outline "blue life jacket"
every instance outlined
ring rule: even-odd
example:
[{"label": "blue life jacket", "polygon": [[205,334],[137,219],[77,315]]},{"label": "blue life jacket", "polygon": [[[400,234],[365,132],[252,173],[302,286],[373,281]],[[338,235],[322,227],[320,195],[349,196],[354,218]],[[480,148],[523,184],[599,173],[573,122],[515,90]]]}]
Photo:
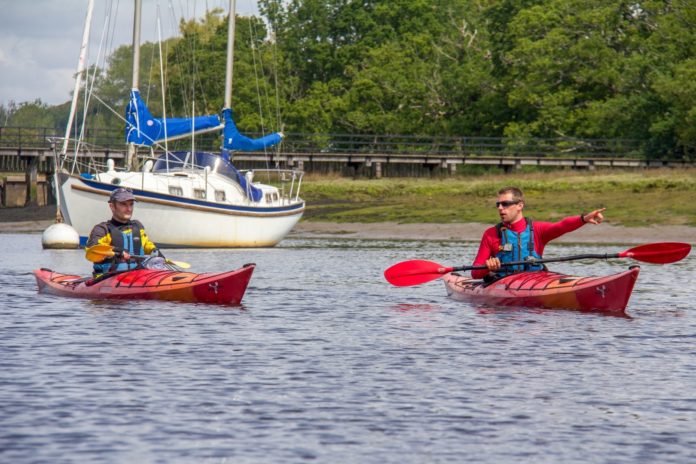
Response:
[{"label": "blue life jacket", "polygon": [[[533,222],[530,218],[526,218],[526,227],[522,232],[518,233],[512,231],[500,223],[496,225],[497,232],[500,239],[500,246],[496,257],[503,263],[509,262],[522,261],[530,257],[541,259],[541,257],[535,250],[534,241]],[[525,271],[536,271],[544,269],[543,264],[522,264],[524,265],[504,266],[497,271],[497,275],[502,276]]]},{"label": "blue life jacket", "polygon": [[[137,221],[131,221],[127,224],[118,226],[109,221],[105,223],[111,238],[111,244],[115,249],[126,251],[131,255],[143,255],[144,251],[142,247],[141,232],[141,227]],[[119,262],[118,257],[112,257],[98,263],[94,263],[93,268],[95,274],[103,274],[107,272],[118,272],[138,268],[138,261],[132,260],[125,262]]]}]

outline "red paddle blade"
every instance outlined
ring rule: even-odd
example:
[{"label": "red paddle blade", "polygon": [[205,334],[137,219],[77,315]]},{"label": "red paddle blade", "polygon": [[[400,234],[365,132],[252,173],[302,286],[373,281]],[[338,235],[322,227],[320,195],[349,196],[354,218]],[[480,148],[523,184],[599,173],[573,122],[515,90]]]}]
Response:
[{"label": "red paddle blade", "polygon": [[625,251],[619,254],[619,257],[628,257],[640,261],[656,264],[665,264],[679,261],[684,258],[690,253],[691,245],[686,243],[670,242],[663,242],[638,246]]},{"label": "red paddle blade", "polygon": [[384,274],[387,281],[396,286],[409,286],[421,284],[438,278],[447,273],[452,271],[453,267],[446,267],[434,262],[422,260],[411,260],[398,263],[387,269]]}]

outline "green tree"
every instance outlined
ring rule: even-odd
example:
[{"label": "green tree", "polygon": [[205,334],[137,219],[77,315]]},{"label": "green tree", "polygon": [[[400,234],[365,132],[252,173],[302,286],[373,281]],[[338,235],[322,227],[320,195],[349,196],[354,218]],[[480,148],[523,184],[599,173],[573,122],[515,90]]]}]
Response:
[{"label": "green tree", "polygon": [[[265,2],[265,8],[272,26],[277,28],[278,41],[284,60],[282,70],[292,74],[294,86],[287,87],[289,100],[288,120],[302,125],[306,115],[333,115],[330,130],[335,132],[446,134],[453,130],[466,130],[474,127],[489,130],[490,122],[472,118],[472,114],[485,114],[478,107],[482,101],[491,101],[492,86],[484,83],[490,81],[490,55],[485,42],[486,33],[480,29],[482,7],[476,1],[415,1],[395,0],[362,2],[325,0],[308,2],[290,2],[285,9],[280,2]],[[317,125],[309,124],[305,130],[319,130]]]},{"label": "green tree", "polygon": [[696,9],[688,2],[671,2],[647,1],[641,5],[640,15],[646,28],[650,33],[644,45],[647,54],[655,57],[655,64],[649,75],[649,95],[653,104],[649,113],[650,126],[648,131],[650,139],[646,149],[655,156],[666,156],[696,159],[696,90],[694,66],[696,62]]},{"label": "green tree", "polygon": [[578,137],[627,138],[641,140],[653,155],[673,154],[693,146],[692,126],[696,96],[691,80],[694,76],[690,69],[694,56],[694,12],[684,3],[647,2],[629,3],[618,0],[551,0],[522,8],[510,19],[507,38],[503,42],[511,44],[501,59],[506,72],[500,74],[510,88],[507,99],[512,115],[505,127],[505,135],[528,137]]},{"label": "green tree", "polygon": [[[172,106],[170,111],[179,115],[191,115],[195,106],[197,114],[213,114],[221,112],[224,105],[226,57],[228,29],[228,18],[221,9],[209,11],[202,20],[193,20],[181,23],[182,37],[173,44],[167,56],[167,95]],[[274,126],[272,115],[276,114],[276,93],[273,81],[273,64],[271,44],[267,40],[267,32],[263,21],[257,17],[243,17],[236,17],[232,106],[238,127],[253,131],[263,131],[269,125]]]},{"label": "green tree", "polygon": [[25,127],[54,128],[54,115],[49,111],[50,106],[39,99],[37,99],[32,102],[23,102],[12,108],[8,122],[9,126]]},{"label": "green tree", "polygon": [[[238,126],[246,134],[280,129],[300,133],[405,134],[443,136],[509,136],[519,141],[539,137],[637,139],[649,156],[696,157],[696,9],[688,2],[596,0],[261,0],[258,7],[266,19],[237,17],[232,105]],[[217,8],[198,19],[180,22],[180,36],[163,42],[164,76],[160,75],[158,44],[142,45],[140,91],[154,115],[163,115],[162,78],[164,82],[167,117],[218,113],[224,105],[227,15]],[[93,127],[123,128],[122,116],[131,84],[131,48],[119,47],[109,58],[106,69],[91,69],[100,103],[93,98],[86,114],[81,107],[77,113],[78,122],[85,114]],[[69,103],[50,108],[38,101],[0,108],[0,115],[7,124],[65,125]]]}]

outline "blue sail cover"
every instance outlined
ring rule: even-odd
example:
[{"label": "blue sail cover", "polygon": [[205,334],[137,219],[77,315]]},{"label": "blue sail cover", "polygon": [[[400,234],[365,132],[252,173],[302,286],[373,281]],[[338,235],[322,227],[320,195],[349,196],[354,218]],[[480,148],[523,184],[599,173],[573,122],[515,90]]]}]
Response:
[{"label": "blue sail cover", "polygon": [[221,125],[219,116],[215,115],[199,116],[191,118],[154,118],[150,112],[137,89],[132,89],[129,102],[126,111],[126,141],[139,145],[150,146],[167,138],[172,139],[184,135],[213,129]]},{"label": "blue sail cover", "polygon": [[237,151],[257,151],[278,144],[282,139],[281,133],[274,133],[255,139],[250,138],[241,134],[234,123],[231,109],[227,108],[222,111],[224,123],[224,133],[223,149]]}]

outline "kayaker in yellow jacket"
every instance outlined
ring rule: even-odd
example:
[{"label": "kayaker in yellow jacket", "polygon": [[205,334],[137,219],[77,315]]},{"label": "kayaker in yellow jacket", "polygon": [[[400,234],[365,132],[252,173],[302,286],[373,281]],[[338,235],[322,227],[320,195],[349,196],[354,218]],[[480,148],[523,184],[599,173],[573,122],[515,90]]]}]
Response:
[{"label": "kayaker in yellow jacket", "polygon": [[149,239],[141,222],[132,219],[135,197],[130,189],[121,187],[116,189],[111,193],[108,203],[112,213],[112,218],[108,221],[97,224],[91,231],[86,248],[86,254],[90,254],[93,247],[106,245],[113,247],[114,256],[105,256],[104,261],[94,262],[94,273],[96,277],[107,272],[130,270],[138,267],[138,262],[130,257],[137,255],[151,254],[157,250],[156,245]]}]

